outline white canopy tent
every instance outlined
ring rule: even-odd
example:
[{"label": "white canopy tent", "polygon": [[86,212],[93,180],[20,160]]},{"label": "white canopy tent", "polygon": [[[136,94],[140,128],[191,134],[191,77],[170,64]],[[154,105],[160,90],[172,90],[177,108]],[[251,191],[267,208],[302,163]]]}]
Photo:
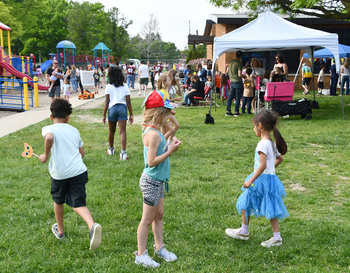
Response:
[{"label": "white canopy tent", "polygon": [[311,57],[314,49],[324,47],[331,51],[336,60],[337,71],[339,71],[340,66],[338,46],[338,35],[329,33],[323,31],[312,29],[295,24],[282,18],[270,11],[266,11],[254,20],[239,28],[225,35],[214,38],[214,45],[213,58],[214,68],[219,56],[227,52],[233,52],[239,50],[244,52],[259,51],[274,51],[296,49],[301,49],[307,52]]},{"label": "white canopy tent", "polygon": [[[338,44],[338,35],[301,26],[284,19],[270,11],[266,11],[258,16],[258,18],[235,30],[223,36],[214,38],[213,53],[213,75],[218,58],[223,54],[229,52],[234,52],[240,50],[243,52],[264,51],[275,51],[297,49],[303,50],[312,56],[315,49],[322,48],[327,48],[333,54],[338,74],[340,70],[340,64]],[[344,117],[344,106],[342,100],[343,115]],[[209,115],[212,112],[210,107]]]}]

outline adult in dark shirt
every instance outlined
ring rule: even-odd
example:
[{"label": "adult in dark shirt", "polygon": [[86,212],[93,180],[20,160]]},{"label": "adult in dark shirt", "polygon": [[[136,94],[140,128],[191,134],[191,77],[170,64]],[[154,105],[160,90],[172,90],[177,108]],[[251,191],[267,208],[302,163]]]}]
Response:
[{"label": "adult in dark shirt", "polygon": [[194,96],[203,97],[204,97],[204,88],[205,84],[202,80],[201,82],[199,78],[196,74],[194,77],[195,82],[191,90],[187,92],[187,98],[191,101],[189,102],[193,104],[191,105],[195,105],[195,103]]},{"label": "adult in dark shirt", "polygon": [[46,79],[49,80],[52,74],[57,77],[57,79],[54,84],[52,88],[48,94],[50,98],[51,96],[52,101],[54,101],[55,97],[60,98],[60,89],[61,91],[60,83],[60,79],[64,78],[63,77],[62,75],[59,75],[54,72],[54,70],[58,67],[58,63],[57,60],[53,60],[52,64],[52,68],[50,68],[47,70],[47,74],[45,76]]},{"label": "adult in dark shirt", "polygon": [[330,70],[331,74],[330,83],[330,95],[332,96],[336,96],[337,86],[339,77],[337,71],[336,72],[336,67],[334,59],[332,59]]}]

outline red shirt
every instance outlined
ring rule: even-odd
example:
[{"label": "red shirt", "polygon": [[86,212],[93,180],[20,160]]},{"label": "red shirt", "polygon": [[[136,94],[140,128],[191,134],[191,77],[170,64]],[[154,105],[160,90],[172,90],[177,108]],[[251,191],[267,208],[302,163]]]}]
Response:
[{"label": "red shirt", "polygon": [[162,66],[158,64],[154,67],[155,74],[160,73],[162,72],[163,66]]},{"label": "red shirt", "polygon": [[127,75],[134,75],[135,73],[135,67],[133,66],[127,66],[126,71],[127,71]]}]

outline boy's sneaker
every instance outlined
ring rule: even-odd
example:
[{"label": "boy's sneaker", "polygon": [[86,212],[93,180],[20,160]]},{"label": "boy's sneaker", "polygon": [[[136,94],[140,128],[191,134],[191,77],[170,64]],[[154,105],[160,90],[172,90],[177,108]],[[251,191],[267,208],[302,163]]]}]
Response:
[{"label": "boy's sneaker", "polygon": [[225,231],[226,234],[231,237],[236,239],[243,240],[248,240],[249,238],[249,232],[248,234],[244,234],[240,232],[240,228],[238,229],[231,229],[227,228]]},{"label": "boy's sneaker", "polygon": [[90,242],[90,250],[94,250],[98,248],[101,244],[102,236],[102,227],[98,223],[94,223],[90,231],[89,230]]},{"label": "boy's sneaker", "polygon": [[135,253],[135,264],[139,264],[145,266],[143,267],[156,268],[160,266],[160,264],[153,260],[148,254],[148,250],[146,249],[142,255],[138,256],[138,252],[136,250]]},{"label": "boy's sneaker", "polygon": [[177,260],[177,256],[173,253],[168,251],[163,244],[160,249],[161,250],[157,251],[155,245],[152,247],[154,247],[155,255],[156,255],[161,258],[165,260],[166,262],[170,262],[175,261]]},{"label": "boy's sneaker", "polygon": [[128,158],[127,153],[122,154],[124,153],[120,153],[120,159],[121,161],[125,161],[125,160],[129,159],[129,156]]},{"label": "boy's sneaker", "polygon": [[114,155],[114,148],[108,148],[107,153],[109,155]]},{"label": "boy's sneaker", "polygon": [[265,247],[269,248],[273,246],[278,246],[282,245],[282,239],[280,240],[275,240],[273,236],[272,238],[271,238],[268,240],[261,243],[262,246]]},{"label": "boy's sneaker", "polygon": [[52,88],[51,85],[48,90],[48,93],[50,93]]},{"label": "boy's sneaker", "polygon": [[55,235],[57,239],[64,239],[65,237],[64,233],[59,233],[57,229],[57,225],[58,226],[56,222],[54,225],[53,223],[52,230],[53,234]]},{"label": "boy's sneaker", "polygon": [[225,116],[233,116],[233,114],[232,113],[228,111],[229,112],[226,112]]},{"label": "boy's sneaker", "polygon": [[234,117],[237,117],[241,115],[240,113],[236,113],[235,112]]}]

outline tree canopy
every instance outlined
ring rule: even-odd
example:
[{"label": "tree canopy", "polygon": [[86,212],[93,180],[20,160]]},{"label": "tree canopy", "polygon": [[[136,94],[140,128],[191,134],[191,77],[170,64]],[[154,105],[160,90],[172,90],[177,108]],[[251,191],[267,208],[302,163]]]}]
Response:
[{"label": "tree canopy", "polygon": [[213,5],[220,7],[230,7],[235,10],[241,10],[244,6],[254,15],[267,9],[271,9],[275,12],[287,13],[292,15],[295,14],[302,14],[324,18],[341,19],[346,20],[350,19],[350,0],[209,0]]},{"label": "tree canopy", "polygon": [[[124,59],[129,58],[155,59],[164,58],[178,58],[180,54],[174,43],[162,42],[158,28],[148,29],[148,34],[140,27],[140,34],[130,38],[128,27],[133,23],[119,12],[118,8],[105,9],[104,5],[98,2],[91,3],[87,1],[57,0],[0,0],[0,21],[12,28],[11,37],[12,53],[23,55],[28,55],[32,53],[36,55],[41,51],[43,58],[47,58],[49,53],[55,53],[57,43],[63,40],[71,40],[76,46],[78,55],[92,55],[92,50],[98,42],[103,42],[112,50],[111,55]],[[157,19],[151,14],[153,27]],[[8,36],[4,35],[4,43],[6,44]],[[149,43],[149,48],[144,46]]]}]

